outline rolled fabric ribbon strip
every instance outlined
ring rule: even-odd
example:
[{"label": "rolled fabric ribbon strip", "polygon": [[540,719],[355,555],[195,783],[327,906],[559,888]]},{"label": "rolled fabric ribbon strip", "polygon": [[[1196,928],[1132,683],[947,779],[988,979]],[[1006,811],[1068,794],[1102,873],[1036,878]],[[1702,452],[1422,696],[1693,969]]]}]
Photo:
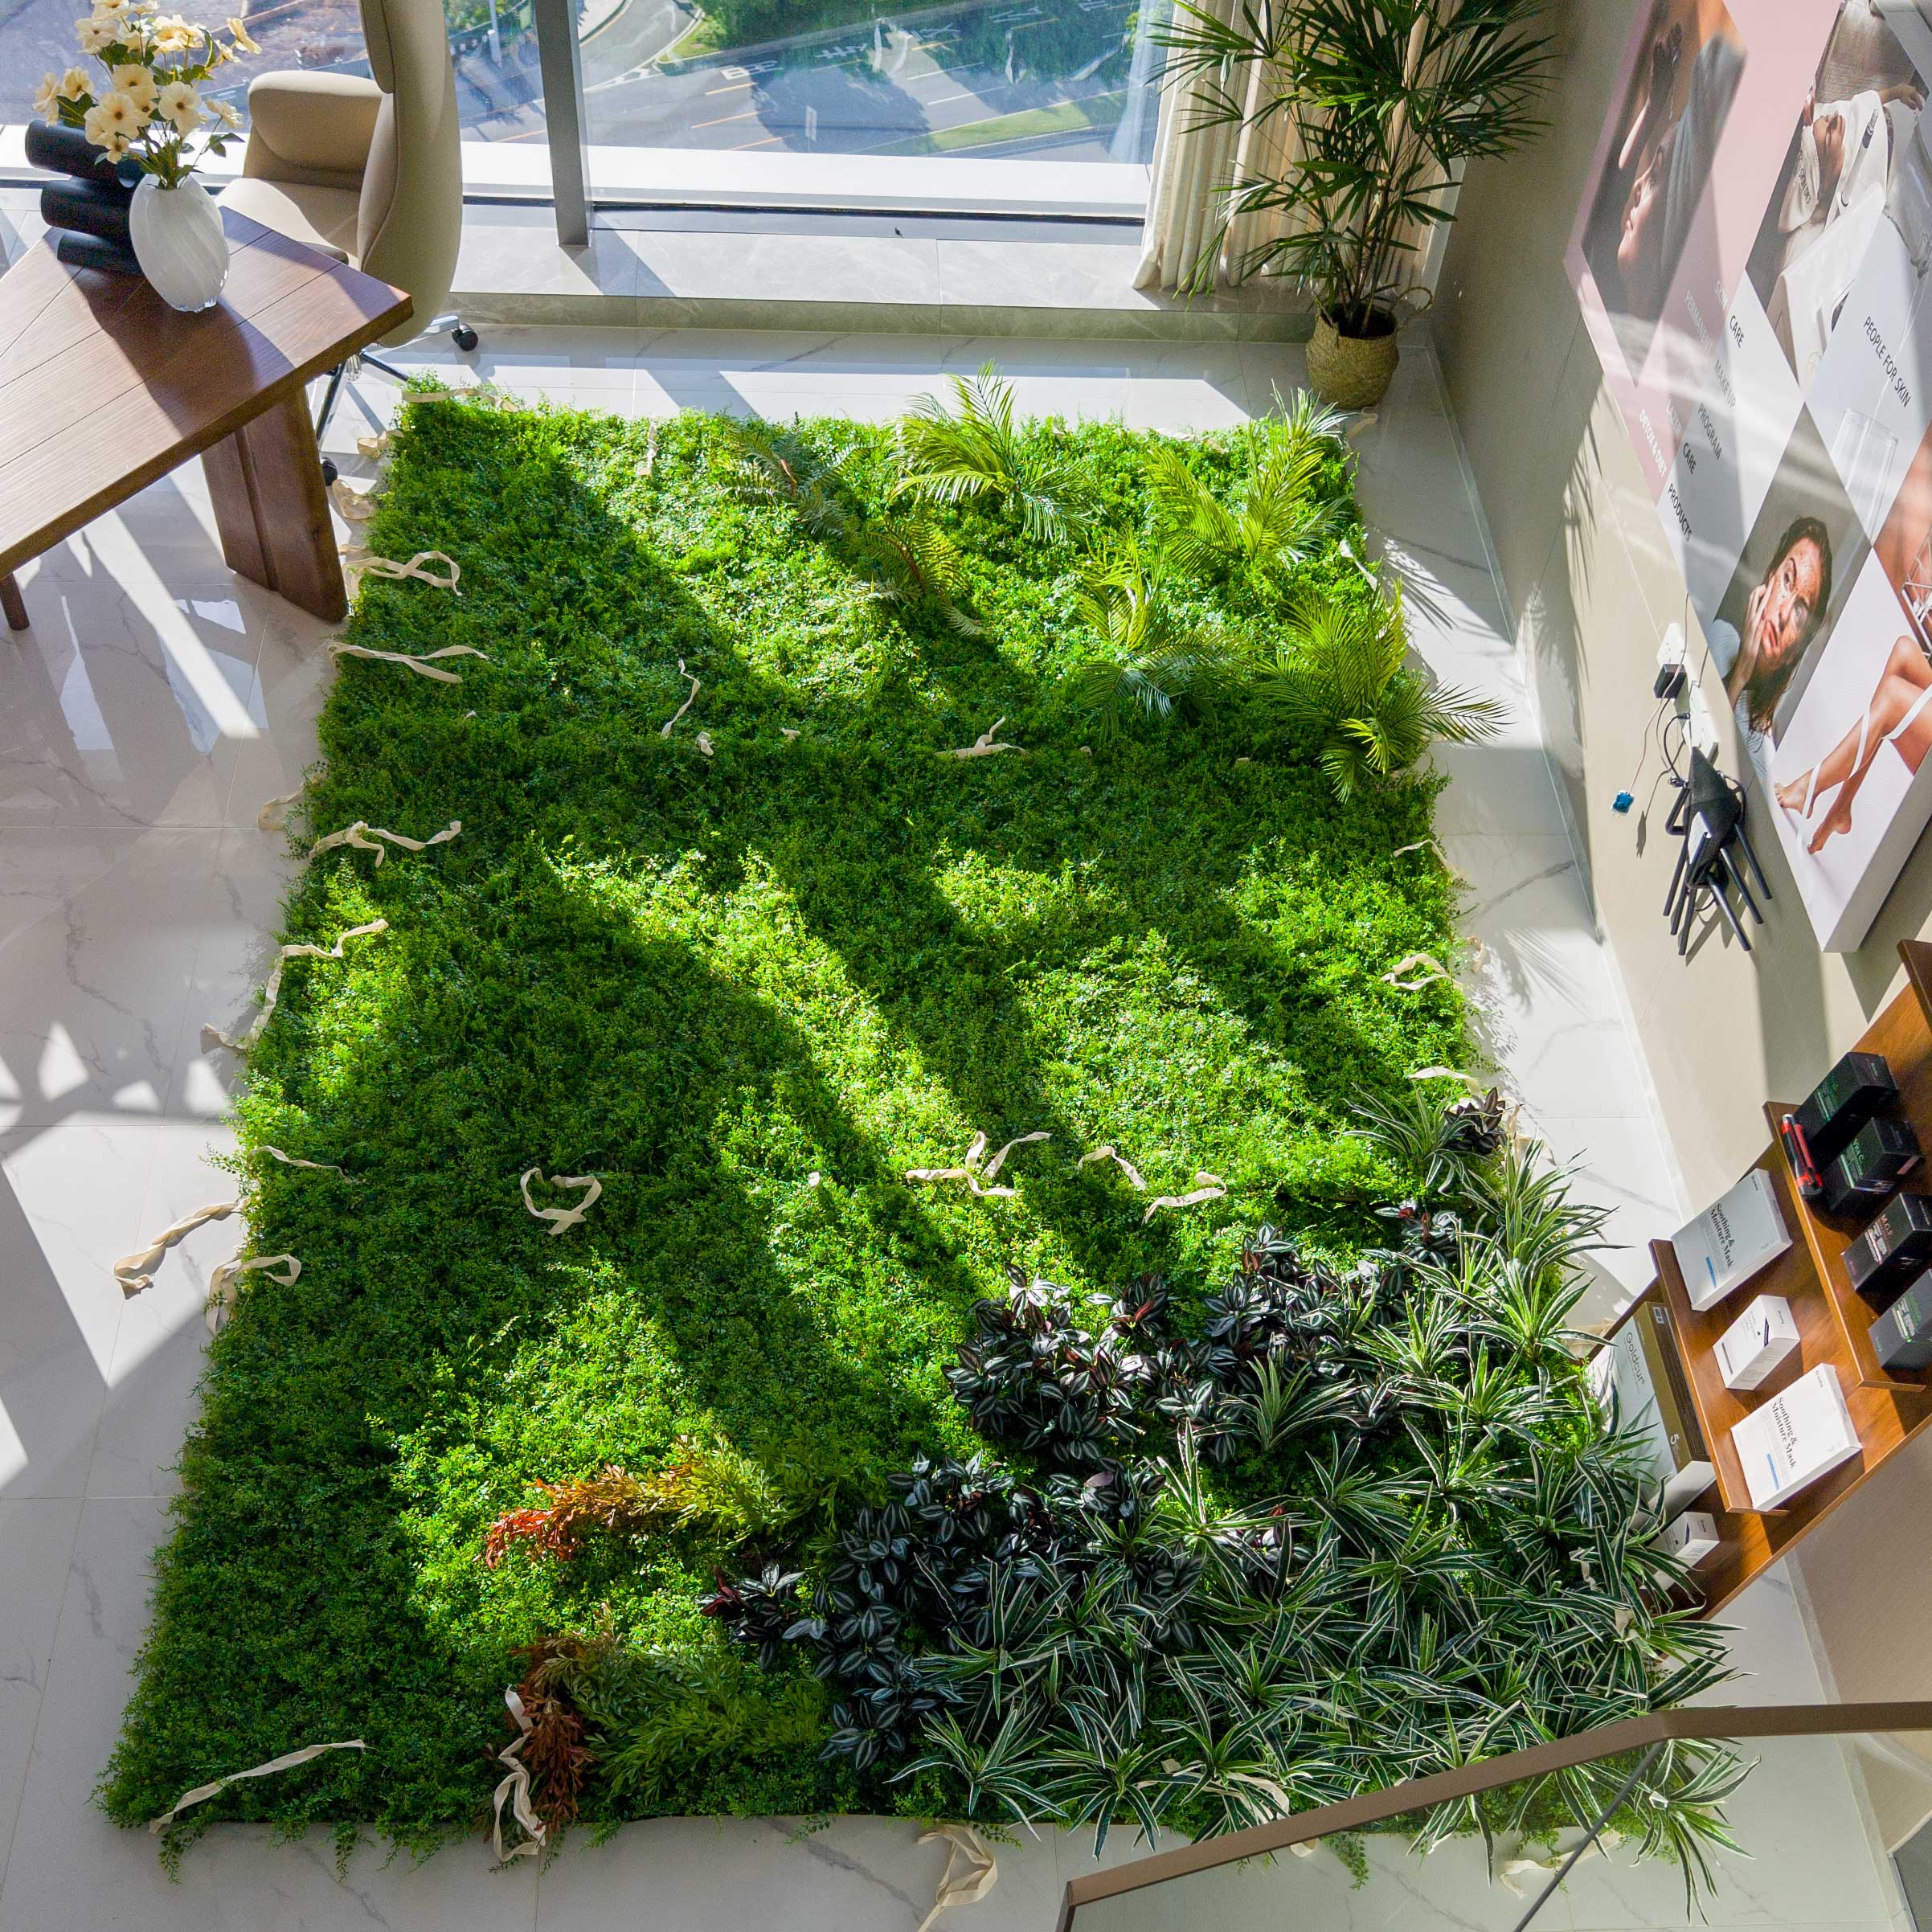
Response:
[{"label": "rolled fabric ribbon strip", "polygon": [[1052,1138],[1050,1132],[1041,1130],[1017,1138],[1003,1146],[981,1172],[979,1164],[989,1143],[984,1132],[976,1132],[960,1167],[946,1169],[919,1169],[907,1171],[905,1177],[908,1183],[928,1183],[964,1180],[975,1197],[1012,1198],[1017,1193],[1013,1187],[990,1185],[1006,1158],[1017,1147]]},{"label": "rolled fabric ribbon strip", "polygon": [[[507,1774],[495,1789],[493,1799],[493,1846],[499,1863],[506,1863],[510,1858],[538,1856],[546,1840],[546,1828],[535,1813],[531,1801],[530,1774],[520,1755],[533,1730],[522,1701],[514,1687],[506,1688],[505,1704],[519,1728],[519,1735],[497,1755],[498,1762],[507,1767]],[[502,1840],[503,1811],[506,1801],[509,1801],[515,1820],[527,1835],[506,1853]]]},{"label": "rolled fabric ribbon strip", "polygon": [[998,1874],[994,1855],[979,1833],[969,1825],[951,1824],[939,1825],[921,1834],[917,1843],[942,1842],[948,1846],[947,1863],[937,1885],[934,1905],[916,1931],[927,1932],[935,1919],[948,1909],[982,1900],[997,1881]]},{"label": "rolled fabric ribbon strip", "polygon": [[265,1027],[278,1002],[281,978],[288,961],[298,956],[340,960],[345,957],[343,948],[347,940],[359,936],[373,936],[388,930],[387,919],[380,919],[343,931],[332,948],[325,949],[307,943],[282,946],[264,990],[264,1004],[248,1029],[239,1036],[227,1035],[211,1024],[204,1024],[200,1034],[203,1051],[219,1045],[239,1053],[247,1053]]},{"label": "rolled fabric ribbon strip", "polygon": [[166,1252],[196,1229],[211,1222],[224,1219],[236,1212],[241,1203],[238,1201],[201,1206],[164,1230],[144,1249],[114,1262],[111,1271],[128,1299],[151,1286],[153,1272]]},{"label": "rolled fabric ribbon strip", "polygon": [[[461,596],[457,586],[460,567],[448,555],[440,551],[427,551],[416,553],[405,563],[367,553],[360,545],[350,545],[342,552],[342,567],[346,574],[358,580],[365,575],[393,580],[413,579]],[[436,562],[447,566],[447,575],[422,567]]]},{"label": "rolled fabric ribbon strip", "polygon": [[1078,1165],[1082,1166],[1110,1159],[1115,1163],[1136,1190],[1145,1191],[1147,1184],[1137,1169],[1111,1145],[1108,1144],[1091,1151],[1081,1157]]},{"label": "rolled fabric ribbon strip", "polygon": [[299,786],[293,792],[266,800],[258,813],[258,829],[265,833],[286,829],[288,808],[301,797],[303,788]]},{"label": "rolled fabric ribbon strip", "polygon": [[302,1263],[291,1253],[266,1255],[237,1256],[218,1266],[212,1273],[204,1313],[210,1335],[219,1335],[231,1319],[239,1297],[234,1284],[241,1274],[261,1271],[280,1286],[293,1286],[301,1273]]},{"label": "rolled fabric ribbon strip", "polygon": [[185,1792],[167,1811],[149,1821],[149,1833],[158,1834],[180,1812],[207,1800],[234,1783],[271,1775],[309,1762],[326,1752],[344,1750],[367,1750],[365,1741],[357,1738],[309,1745],[248,1769],[227,1775]]},{"label": "rolled fabric ribbon strip", "polygon": [[460,833],[461,821],[453,821],[443,829],[422,841],[382,828],[370,828],[366,821],[358,820],[343,829],[321,837],[311,847],[308,857],[312,859],[324,851],[341,846],[375,853],[379,867],[387,856],[384,840],[401,849],[416,853],[452,840]]},{"label": "rolled fabric ribbon strip", "polygon": [[338,1165],[292,1156],[276,1147],[263,1143],[261,1150],[281,1164],[293,1168],[332,1173],[352,1183],[355,1178]]},{"label": "rolled fabric ribbon strip", "polygon": [[[601,1181],[592,1176],[569,1177],[559,1175],[545,1179],[539,1167],[534,1167],[523,1173],[519,1181],[525,1206],[532,1215],[551,1223],[548,1233],[555,1238],[583,1220],[588,1209],[600,1198],[603,1190]],[[587,1189],[579,1203],[569,1208],[538,1208],[531,1199],[529,1186],[533,1177],[553,1187]]]},{"label": "rolled fabric ribbon strip", "polygon": [[475,647],[451,645],[420,656],[379,650],[334,639],[326,648],[330,655],[338,657],[349,657],[399,665],[428,679],[454,684],[463,682],[460,673],[439,668],[434,661],[455,656],[471,656],[490,662],[487,654]]},{"label": "rolled fabric ribbon strip", "polygon": [[667,739],[671,736],[673,727],[688,712],[702,688],[701,681],[686,669],[685,659],[680,657],[677,661],[678,673],[689,680],[690,689],[682,705],[660,729],[660,735]]},{"label": "rolled fabric ribbon strip", "polygon": [[337,477],[328,485],[328,493],[332,505],[346,521],[354,523],[372,520],[377,508],[369,493],[355,491],[343,477]]},{"label": "rolled fabric ribbon strip", "polygon": [[1194,1190],[1180,1196],[1157,1197],[1149,1204],[1143,1217],[1143,1226],[1150,1222],[1156,1213],[1164,1209],[1189,1207],[1226,1196],[1226,1188],[1220,1177],[1202,1170],[1197,1170],[1194,1177],[1197,1185]]},{"label": "rolled fabric ribbon strip", "polygon": [[1005,751],[1022,751],[1017,745],[997,741],[997,733],[1007,721],[1001,716],[969,747],[942,751],[937,755],[943,757],[960,759],[975,759]]},{"label": "rolled fabric ribbon strip", "polygon": [[[1449,980],[1451,976],[1435,956],[1425,952],[1415,952],[1404,956],[1393,968],[1377,976],[1384,982],[1402,992],[1417,992],[1439,980]],[[1406,974],[1418,976],[1405,980]]]}]

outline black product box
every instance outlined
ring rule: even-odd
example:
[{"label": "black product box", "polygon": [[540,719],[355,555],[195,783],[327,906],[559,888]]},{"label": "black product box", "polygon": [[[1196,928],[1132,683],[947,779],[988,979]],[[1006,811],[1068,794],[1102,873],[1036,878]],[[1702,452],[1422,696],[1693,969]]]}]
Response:
[{"label": "black product box", "polygon": [[1875,1209],[1921,1161],[1921,1149],[1910,1127],[1891,1116],[1881,1115],[1868,1122],[1836,1161],[1824,1171],[1822,1205],[1826,1213],[1836,1218]]},{"label": "black product box", "polygon": [[1864,1233],[1844,1247],[1842,1256],[1851,1285],[1876,1308],[1884,1310],[1932,1261],[1932,1197],[1914,1193],[1897,1195],[1884,1209]]},{"label": "black product box", "polygon": [[1919,1369],[1932,1365],[1932,1272],[1922,1275],[1871,1324],[1870,1336],[1878,1362],[1887,1369]]},{"label": "black product box", "polygon": [[1846,1054],[1836,1064],[1795,1114],[1813,1161],[1821,1173],[1845,1150],[1864,1126],[1897,1099],[1897,1088],[1885,1060],[1881,1055],[1855,1052]]}]

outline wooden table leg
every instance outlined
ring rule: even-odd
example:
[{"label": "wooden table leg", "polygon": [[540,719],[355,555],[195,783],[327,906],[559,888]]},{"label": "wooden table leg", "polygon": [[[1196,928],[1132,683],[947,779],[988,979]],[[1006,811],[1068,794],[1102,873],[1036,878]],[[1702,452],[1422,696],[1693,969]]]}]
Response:
[{"label": "wooden table leg", "polygon": [[298,391],[203,452],[203,457],[225,558],[231,568],[327,621],[338,620],[346,613],[346,599],[313,427],[303,392]]},{"label": "wooden table leg", "polygon": [[30,627],[30,619],[14,574],[10,571],[0,576],[0,612],[3,612],[10,628],[15,631],[24,631]]}]

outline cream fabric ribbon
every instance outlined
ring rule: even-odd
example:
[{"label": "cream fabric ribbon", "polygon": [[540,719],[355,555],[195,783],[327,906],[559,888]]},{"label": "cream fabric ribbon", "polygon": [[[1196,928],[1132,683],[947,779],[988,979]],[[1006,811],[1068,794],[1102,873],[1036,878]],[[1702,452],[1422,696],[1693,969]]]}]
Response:
[{"label": "cream fabric ribbon", "polygon": [[428,679],[454,684],[463,682],[459,673],[439,668],[434,661],[455,656],[470,656],[490,662],[487,654],[475,647],[452,645],[418,656],[379,650],[334,639],[325,648],[335,657],[350,657],[399,665]]},{"label": "cream fabric ribbon", "polygon": [[[523,1173],[519,1181],[525,1206],[534,1217],[551,1222],[548,1233],[555,1238],[583,1220],[587,1210],[600,1197],[603,1189],[600,1180],[591,1176],[572,1177],[555,1176],[546,1181],[539,1167],[534,1167]],[[530,1185],[533,1177],[549,1186],[561,1188],[579,1188],[587,1190],[578,1204],[568,1208],[538,1208],[531,1199]]]},{"label": "cream fabric ribbon", "polygon": [[421,852],[428,847],[451,841],[461,833],[461,821],[454,821],[425,841],[419,841],[382,828],[370,828],[366,821],[358,821],[342,830],[323,836],[313,845],[308,856],[311,859],[325,851],[342,846],[375,853],[378,868],[387,856],[383,841],[411,852]]},{"label": "cream fabric ribbon", "polygon": [[239,1293],[234,1284],[241,1274],[260,1271],[280,1286],[293,1286],[301,1273],[302,1263],[291,1253],[268,1255],[237,1256],[219,1265],[212,1271],[205,1309],[205,1321],[210,1335],[219,1335],[231,1320],[239,1303]]},{"label": "cream fabric ribbon", "polygon": [[149,1821],[149,1832],[158,1835],[180,1812],[212,1797],[234,1783],[269,1775],[302,1765],[330,1750],[366,1750],[365,1741],[358,1738],[309,1745],[251,1768],[219,1779],[185,1792],[167,1811]]},{"label": "cream fabric ribbon", "polygon": [[1083,1166],[1110,1159],[1115,1163],[1136,1190],[1145,1191],[1147,1184],[1139,1171],[1110,1144],[1094,1150],[1081,1156],[1078,1165]]},{"label": "cream fabric ribbon", "polygon": [[926,1932],[944,1910],[982,1900],[997,1881],[997,1869],[993,1853],[975,1829],[964,1824],[942,1824],[921,1834],[917,1843],[943,1842],[948,1847],[947,1863],[937,1886],[934,1905],[917,1930]]},{"label": "cream fabric ribbon", "polygon": [[211,1222],[224,1219],[238,1211],[239,1201],[203,1205],[164,1230],[145,1248],[114,1262],[111,1269],[125,1297],[130,1298],[152,1285],[153,1273],[166,1252],[196,1229]]},{"label": "cream fabric ribbon", "polygon": [[265,834],[286,829],[288,808],[301,797],[304,788],[298,786],[293,792],[270,799],[264,803],[258,813],[258,829]]},{"label": "cream fabric ribbon", "polygon": [[[520,1755],[533,1730],[523,1702],[514,1688],[506,1688],[505,1703],[519,1728],[519,1735],[497,1755],[508,1772],[493,1791],[492,1843],[499,1864],[514,1857],[538,1856],[546,1841],[546,1828],[532,1807],[529,1770]],[[503,1809],[507,1799],[516,1822],[527,1836],[506,1852],[502,1840]]]},{"label": "cream fabric ribbon", "polygon": [[[402,563],[371,554],[358,543],[343,547],[342,556],[343,572],[355,583],[366,575],[394,580],[414,579],[461,596],[457,586],[460,570],[455,560],[440,551],[423,551]],[[439,563],[447,567],[446,576],[424,566]]]},{"label": "cream fabric ribbon", "polygon": [[1144,1226],[1150,1222],[1156,1212],[1167,1208],[1183,1208],[1201,1204],[1225,1196],[1227,1189],[1221,1177],[1205,1170],[1197,1170],[1194,1177],[1197,1185],[1194,1190],[1180,1196],[1157,1197],[1149,1204],[1143,1217]]},{"label": "cream fabric ribbon", "polygon": [[[1434,956],[1425,952],[1415,952],[1404,956],[1393,968],[1377,976],[1384,982],[1404,993],[1417,992],[1439,980],[1450,980],[1451,974]],[[1417,975],[1406,980],[1404,975]]]},{"label": "cream fabric ribbon", "polygon": [[1431,835],[1395,849],[1392,856],[1399,857],[1426,849],[1433,849],[1445,874],[1455,883],[1466,886],[1470,883],[1467,875],[1451,863],[1439,839]]},{"label": "cream fabric ribbon", "polygon": [[357,491],[350,485],[346,479],[338,477],[328,485],[328,493],[332,505],[345,521],[353,523],[370,521],[375,514],[376,506],[370,493]]},{"label": "cream fabric ribbon", "polygon": [[677,661],[678,673],[689,680],[690,690],[682,705],[661,728],[661,735],[667,739],[670,737],[674,727],[688,712],[702,688],[700,679],[687,670],[685,660],[680,657]]},{"label": "cream fabric ribbon", "polygon": [[960,1167],[945,1169],[919,1169],[907,1171],[904,1178],[911,1184],[965,1181],[976,1197],[1015,1197],[1016,1189],[984,1185],[993,1181],[1008,1155],[1020,1146],[1049,1140],[1051,1133],[1042,1129],[1017,1138],[1004,1145],[981,1171],[978,1165],[989,1142],[984,1132],[976,1132]]},{"label": "cream fabric ribbon", "polygon": [[1002,716],[986,731],[981,734],[971,747],[943,751],[938,753],[938,756],[961,759],[974,759],[1005,751],[1023,751],[1017,745],[997,741],[997,734],[1006,721]]},{"label": "cream fabric ribbon", "polygon": [[331,948],[325,949],[309,943],[282,946],[264,991],[264,1005],[248,1029],[239,1036],[231,1036],[206,1023],[201,1032],[202,1049],[207,1051],[217,1044],[244,1054],[260,1035],[278,1003],[282,974],[289,960],[299,957],[342,960],[345,956],[343,948],[349,939],[359,936],[378,935],[388,930],[387,919],[380,919],[345,931]]},{"label": "cream fabric ribbon", "polygon": [[354,1185],[359,1184],[345,1169],[338,1165],[291,1156],[277,1147],[264,1144],[260,1150],[280,1163],[293,1168],[333,1173]]},{"label": "cream fabric ribbon", "polygon": [[374,460],[385,456],[393,441],[393,432],[385,429],[373,435],[357,438],[356,447],[358,454],[366,458]]}]

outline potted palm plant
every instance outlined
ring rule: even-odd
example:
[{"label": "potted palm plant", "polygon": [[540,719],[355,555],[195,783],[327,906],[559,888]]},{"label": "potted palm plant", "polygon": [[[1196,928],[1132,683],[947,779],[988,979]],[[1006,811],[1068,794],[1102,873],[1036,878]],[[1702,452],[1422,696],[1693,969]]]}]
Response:
[{"label": "potted palm plant", "polygon": [[[1549,36],[1534,31],[1543,0],[1177,0],[1174,19],[1161,36],[1169,51],[1167,82],[1193,81],[1189,133],[1224,125],[1238,129],[1234,178],[1222,184],[1218,222],[1195,279],[1205,285],[1238,222],[1273,231],[1233,253],[1236,280],[1259,273],[1290,277],[1312,297],[1316,313],[1308,366],[1316,392],[1336,407],[1371,407],[1386,392],[1397,364],[1398,328],[1426,302],[1419,280],[1434,229],[1453,219],[1451,194],[1467,161],[1510,153],[1541,127],[1534,108],[1548,76]],[[1256,154],[1283,156],[1278,167],[1256,166]]]}]

